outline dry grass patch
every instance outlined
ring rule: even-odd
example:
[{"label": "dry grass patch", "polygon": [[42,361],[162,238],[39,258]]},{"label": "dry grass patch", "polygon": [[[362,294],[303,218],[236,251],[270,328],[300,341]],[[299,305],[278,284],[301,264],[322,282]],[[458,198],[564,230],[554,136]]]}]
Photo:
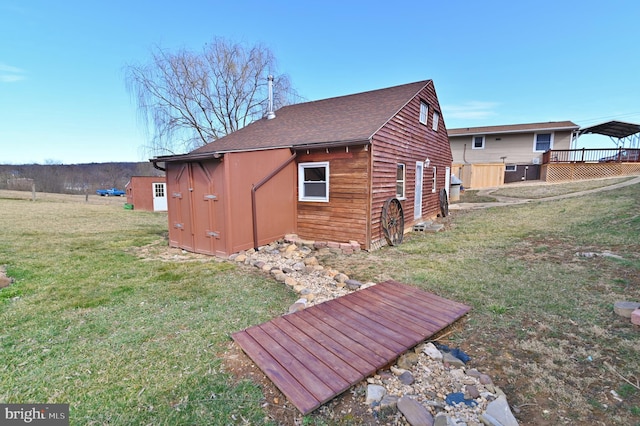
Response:
[{"label": "dry grass patch", "polygon": [[538,199],[564,195],[582,191],[586,191],[609,186],[628,181],[635,177],[625,177],[566,182],[542,184],[537,183],[531,184],[515,184],[512,186],[508,185],[494,191],[491,191],[490,195],[515,198]]}]

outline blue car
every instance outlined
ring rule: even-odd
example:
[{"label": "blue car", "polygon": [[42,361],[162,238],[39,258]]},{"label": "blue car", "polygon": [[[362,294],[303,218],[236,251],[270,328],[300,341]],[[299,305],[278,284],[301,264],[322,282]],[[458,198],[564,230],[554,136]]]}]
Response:
[{"label": "blue car", "polygon": [[124,196],[126,195],[125,191],[119,190],[116,188],[112,188],[108,189],[100,189],[96,190],[96,194],[102,196]]}]

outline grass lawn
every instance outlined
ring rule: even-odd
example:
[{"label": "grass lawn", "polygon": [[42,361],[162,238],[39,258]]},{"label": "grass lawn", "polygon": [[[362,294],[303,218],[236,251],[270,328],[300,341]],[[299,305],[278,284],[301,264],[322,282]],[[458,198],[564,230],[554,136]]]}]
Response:
[{"label": "grass lawn", "polygon": [[261,390],[249,382],[235,383],[221,368],[225,348],[232,332],[279,315],[295,298],[284,286],[215,259],[188,261],[145,260],[138,257],[134,249],[162,240],[167,228],[166,214],[123,210],[124,201],[93,203],[0,199],[0,263],[17,282],[0,291],[0,345],[3,363],[0,367],[0,401],[6,403],[70,403],[72,424],[144,425],[233,424],[245,419],[253,424],[262,424],[265,415],[260,408]]},{"label": "grass lawn", "polygon": [[[164,250],[167,226],[165,214],[123,210],[123,201],[70,202],[46,197],[32,201],[0,193],[0,264],[17,282],[0,291],[0,343],[3,363],[0,367],[0,402],[71,403],[71,424],[125,424],[181,425],[276,424],[263,408],[262,390],[255,382],[234,380],[224,369],[231,333],[283,313],[297,297],[281,284],[250,270],[204,256],[185,256]],[[613,303],[618,300],[640,301],[640,184],[627,187],[570,199],[456,212],[443,220],[447,230],[435,234],[409,233],[402,245],[350,256],[327,256],[321,260],[361,281],[395,279],[473,306],[472,311],[448,337],[449,343],[460,347],[472,357],[471,364],[488,373],[506,393],[522,425],[589,424],[640,425],[640,328],[613,313]],[[367,418],[330,419],[319,412],[303,418],[304,424],[364,424]],[[579,252],[602,253],[607,249],[623,258],[575,256]]]}]

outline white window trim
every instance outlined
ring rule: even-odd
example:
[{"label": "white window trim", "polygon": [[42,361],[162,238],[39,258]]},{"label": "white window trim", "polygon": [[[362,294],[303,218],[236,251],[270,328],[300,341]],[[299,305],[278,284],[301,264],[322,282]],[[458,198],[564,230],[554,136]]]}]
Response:
[{"label": "white window trim", "polygon": [[432,126],[432,130],[437,132],[438,130],[438,125],[440,116],[439,112],[435,111],[433,113]]},{"label": "white window trim", "polygon": [[[329,162],[310,162],[306,163],[298,163],[298,200],[308,202],[329,202],[329,180],[330,176],[329,169]],[[326,170],[326,179],[325,183],[326,187],[326,196],[322,197],[314,196],[305,196],[304,193],[304,168],[316,168],[318,167],[324,167]]]},{"label": "white window trim", "polygon": [[536,148],[537,142],[537,138],[538,134],[550,134],[550,143],[549,150],[553,149],[554,141],[554,132],[537,132],[534,134],[533,143],[533,152],[543,153],[547,151],[543,150],[537,150]]},{"label": "white window trim", "polygon": [[517,165],[515,164],[508,164],[506,165],[505,166],[505,172],[516,172],[517,170]]},{"label": "white window trim", "polygon": [[[422,124],[427,125],[429,109],[429,104],[421,100],[420,105],[420,109],[419,122]],[[424,107],[424,121],[422,112]]]},{"label": "white window trim", "polygon": [[433,172],[432,183],[432,193],[435,193],[437,189],[436,187],[437,179],[437,167],[435,166],[432,167]]},{"label": "white window trim", "polygon": [[[396,196],[399,200],[403,200],[406,199],[406,164],[402,163],[398,163],[396,166]],[[397,187],[399,182],[400,182],[397,178],[397,167],[402,166],[403,173],[402,180],[402,193],[401,195],[397,193]]]},{"label": "white window trim", "polygon": [[[472,137],[472,141],[471,145],[472,149],[484,149],[485,147],[486,137],[483,135],[475,135],[473,136]],[[481,147],[477,147],[475,146],[475,142],[476,138],[482,138],[482,145]]]}]

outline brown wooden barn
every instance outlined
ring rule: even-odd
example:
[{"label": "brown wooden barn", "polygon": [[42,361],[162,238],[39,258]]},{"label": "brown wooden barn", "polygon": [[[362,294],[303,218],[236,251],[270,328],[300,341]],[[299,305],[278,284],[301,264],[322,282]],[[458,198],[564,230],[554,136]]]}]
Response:
[{"label": "brown wooden barn", "polygon": [[132,176],[129,182],[126,184],[125,189],[127,199],[127,203],[133,205],[135,210],[154,211],[167,211],[168,207],[166,187],[166,181],[164,176]]},{"label": "brown wooden barn", "polygon": [[418,82],[351,95],[286,106],[244,128],[186,154],[157,157],[150,161],[166,170],[170,245],[195,252],[222,256],[267,244],[292,232],[307,240],[334,242],[357,242],[365,251],[401,242],[404,230],[419,222],[437,216],[446,206],[452,155],[433,80]]}]

